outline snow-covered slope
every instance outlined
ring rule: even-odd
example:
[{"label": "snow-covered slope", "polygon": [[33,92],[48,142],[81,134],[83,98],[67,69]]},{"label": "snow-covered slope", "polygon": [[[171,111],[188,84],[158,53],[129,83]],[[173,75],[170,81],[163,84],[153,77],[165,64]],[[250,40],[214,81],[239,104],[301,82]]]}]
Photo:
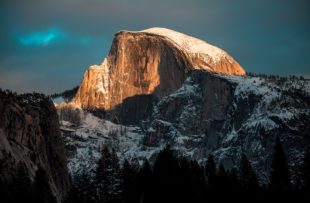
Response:
[{"label": "snow-covered slope", "polygon": [[310,95],[309,80],[302,80],[295,78],[229,76],[209,74],[202,71],[194,71],[185,81],[180,88],[154,103],[150,114],[147,118],[129,126],[118,124],[96,117],[90,113],[79,110],[80,121],[74,122],[72,111],[71,118],[60,116],[63,133],[69,155],[69,167],[73,173],[78,172],[83,164],[87,168],[94,167],[101,145],[105,143],[117,150],[119,156],[122,160],[126,158],[131,159],[135,157],[141,160],[145,157],[153,160],[158,151],[168,144],[175,148],[180,153],[190,158],[197,159],[202,165],[211,152],[214,156],[218,163],[223,163],[226,168],[238,167],[240,155],[245,152],[255,169],[260,175],[260,179],[265,182],[268,180],[269,166],[276,137],[280,138],[287,154],[292,170],[296,170],[302,158],[303,150],[309,141]]},{"label": "snow-covered slope", "polygon": [[[69,157],[68,164],[69,169],[72,174],[75,174],[86,169],[90,171],[94,169],[96,162],[100,156],[100,150],[105,144],[116,151],[121,161],[128,159],[138,158],[142,160],[146,158],[150,159],[153,154],[162,148],[144,148],[141,144],[144,136],[141,128],[137,126],[127,126],[116,124],[104,119],[101,119],[88,112],[81,110],[59,110],[60,117],[63,118],[65,114],[69,115],[64,120],[60,120],[60,124],[67,150],[67,156]],[[78,123],[73,117],[74,114],[78,114],[79,118]]]}]

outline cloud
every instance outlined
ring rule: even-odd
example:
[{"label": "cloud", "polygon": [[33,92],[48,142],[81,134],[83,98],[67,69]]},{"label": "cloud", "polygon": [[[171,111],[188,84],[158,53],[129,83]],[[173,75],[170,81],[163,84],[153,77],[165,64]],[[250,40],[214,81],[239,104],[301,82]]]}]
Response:
[{"label": "cloud", "polygon": [[17,36],[18,41],[24,46],[47,46],[65,37],[66,37],[67,34],[60,30],[56,28],[51,28],[44,30],[40,31],[36,31],[29,33],[28,33],[25,35],[21,35]]}]

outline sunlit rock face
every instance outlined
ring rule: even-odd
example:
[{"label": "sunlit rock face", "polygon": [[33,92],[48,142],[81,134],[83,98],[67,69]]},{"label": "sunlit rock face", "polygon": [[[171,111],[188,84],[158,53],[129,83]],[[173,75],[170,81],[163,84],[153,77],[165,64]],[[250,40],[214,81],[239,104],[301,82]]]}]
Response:
[{"label": "sunlit rock face", "polygon": [[230,56],[224,51],[201,40],[164,28],[153,28],[137,32],[121,31],[115,34],[110,53],[101,65],[96,65],[89,67],[85,74],[77,94],[71,105],[80,107],[84,109],[95,109],[100,108],[106,110],[113,109],[122,103],[125,99],[139,95],[153,95],[160,98],[179,88],[184,81],[190,70],[199,69],[211,72],[233,75],[243,75],[246,73],[239,64]]}]

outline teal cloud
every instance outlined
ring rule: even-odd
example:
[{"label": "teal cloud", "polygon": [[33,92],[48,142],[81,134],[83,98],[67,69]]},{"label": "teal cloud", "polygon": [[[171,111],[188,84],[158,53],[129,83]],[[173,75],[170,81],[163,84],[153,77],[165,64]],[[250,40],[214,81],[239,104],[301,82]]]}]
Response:
[{"label": "teal cloud", "polygon": [[36,31],[22,35],[18,36],[17,38],[20,44],[21,44],[24,46],[47,46],[54,43],[63,38],[66,37],[66,33],[62,31],[59,29],[54,28],[50,28],[45,30],[40,31]]}]

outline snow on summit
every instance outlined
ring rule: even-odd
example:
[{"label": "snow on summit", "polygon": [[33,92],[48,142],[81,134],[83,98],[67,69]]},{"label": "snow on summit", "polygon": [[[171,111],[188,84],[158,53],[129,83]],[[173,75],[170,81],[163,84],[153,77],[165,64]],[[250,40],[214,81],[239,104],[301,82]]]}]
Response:
[{"label": "snow on summit", "polygon": [[140,31],[139,32],[145,33],[149,33],[159,35],[163,37],[167,38],[173,42],[178,46],[184,50],[189,54],[205,54],[209,56],[213,59],[214,62],[218,62],[224,57],[227,55],[224,51],[217,47],[209,44],[206,42],[197,38],[182,33],[169,29],[165,28],[153,27],[155,28],[151,28]]}]

